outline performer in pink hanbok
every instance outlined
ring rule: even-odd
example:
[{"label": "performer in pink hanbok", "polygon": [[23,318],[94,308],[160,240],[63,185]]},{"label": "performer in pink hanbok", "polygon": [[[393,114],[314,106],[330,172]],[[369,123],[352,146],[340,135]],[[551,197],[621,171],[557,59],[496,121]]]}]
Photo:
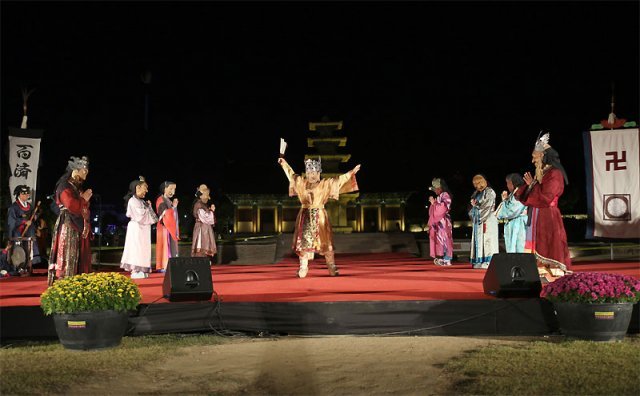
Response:
[{"label": "performer in pink hanbok", "polygon": [[324,179],[320,180],[321,168],[321,162],[309,159],[305,160],[306,177],[297,175],[283,158],[279,158],[278,162],[282,167],[289,181],[289,196],[298,196],[302,206],[297,216],[293,242],[293,249],[299,257],[300,267],[297,273],[298,278],[304,278],[308,272],[308,261],[313,260],[315,252],[324,255],[327,267],[331,276],[339,275],[335,262],[332,230],[328,215],[324,206],[329,199],[337,200],[340,194],[358,190],[355,174],[360,170],[359,164],[350,171],[338,177]]},{"label": "performer in pink hanbok", "polygon": [[205,184],[201,184],[195,194],[196,200],[194,203],[192,213],[195,219],[192,242],[192,257],[208,257],[213,258],[217,252],[217,250],[213,228],[216,222],[215,213],[215,204],[208,205],[210,198],[210,190]]},{"label": "performer in pink hanbok", "polygon": [[143,176],[141,176],[136,180],[132,181],[129,186],[129,193],[124,197],[126,204],[126,215],[130,220],[127,227],[124,249],[121,261],[121,268],[131,272],[131,278],[146,278],[151,271],[151,225],[156,223],[158,219],[149,200],[145,201],[144,198],[148,191],[148,186]]},{"label": "performer in pink hanbok", "polygon": [[434,178],[429,189],[437,194],[437,197],[429,196],[429,218],[428,222],[430,245],[430,255],[434,260],[434,265],[445,266],[450,266],[453,252],[452,224],[450,215],[451,203],[451,196],[446,182],[440,178]]}]

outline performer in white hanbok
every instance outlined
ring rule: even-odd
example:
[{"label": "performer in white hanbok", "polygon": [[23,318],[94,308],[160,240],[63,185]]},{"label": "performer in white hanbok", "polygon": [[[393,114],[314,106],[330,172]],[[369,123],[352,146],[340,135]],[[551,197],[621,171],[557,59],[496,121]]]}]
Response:
[{"label": "performer in white hanbok", "polygon": [[148,186],[144,179],[141,175],[138,180],[132,181],[129,186],[129,193],[124,197],[127,207],[126,216],[130,218],[127,228],[126,236],[123,254],[121,261],[121,268],[131,272],[131,278],[146,278],[151,271],[151,225],[156,223],[158,219],[154,211],[150,201],[144,201],[144,197],[148,191]]},{"label": "performer in white hanbok", "polygon": [[469,212],[469,216],[473,224],[470,258],[473,268],[478,269],[487,269],[493,255],[499,253],[498,232],[498,223],[494,212],[496,195],[494,190],[488,184],[486,179],[483,175],[479,174],[473,177],[473,184],[476,190],[472,195],[470,200],[471,206]]},{"label": "performer in white hanbok", "polygon": [[192,257],[208,257],[213,258],[217,251],[213,229],[216,222],[215,215],[215,204],[208,205],[210,198],[210,190],[205,184],[201,184],[196,192],[196,200],[194,203],[192,213],[195,219],[193,234],[192,249]]},{"label": "performer in white hanbok", "polygon": [[504,230],[505,248],[507,253],[523,253],[525,250],[527,215],[527,208],[521,202],[516,199],[515,194],[525,183],[522,177],[517,173],[512,173],[506,176],[506,183],[508,191],[502,191],[502,201],[496,210],[496,215],[499,220],[504,220]]}]

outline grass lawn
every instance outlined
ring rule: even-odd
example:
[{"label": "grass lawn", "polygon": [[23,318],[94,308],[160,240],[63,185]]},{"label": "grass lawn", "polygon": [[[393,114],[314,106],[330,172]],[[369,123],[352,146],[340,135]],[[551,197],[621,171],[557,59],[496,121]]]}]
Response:
[{"label": "grass lawn", "polygon": [[[450,384],[450,390],[447,394],[466,395],[640,395],[640,335],[625,337],[624,342],[610,343],[582,341],[524,341],[520,343],[507,345],[494,345],[466,352],[448,362],[444,367],[443,375]],[[144,366],[151,367],[169,358],[183,353],[180,348],[191,346],[214,345],[234,341],[230,338],[211,335],[173,335],[125,337],[120,347],[98,351],[79,351],[65,350],[58,341],[24,343],[4,346],[0,351],[0,394],[64,394],[71,386],[89,382],[96,378],[115,378]]]},{"label": "grass lawn", "polygon": [[640,395],[640,336],[627,336],[623,342],[612,343],[585,341],[569,341],[555,342],[535,341],[517,346],[494,346],[467,352],[462,357],[451,360],[445,367],[445,373],[452,378],[452,394],[465,395]]},{"label": "grass lawn", "polygon": [[196,345],[208,345],[224,343],[228,338],[210,335],[173,335],[130,337],[124,337],[119,347],[95,351],[77,351],[65,349],[58,341],[25,343],[18,345],[5,345],[0,351],[0,394],[28,394],[63,393],[72,385],[90,381],[94,378],[105,376],[114,377],[167,358],[171,354],[175,355],[178,348]]}]

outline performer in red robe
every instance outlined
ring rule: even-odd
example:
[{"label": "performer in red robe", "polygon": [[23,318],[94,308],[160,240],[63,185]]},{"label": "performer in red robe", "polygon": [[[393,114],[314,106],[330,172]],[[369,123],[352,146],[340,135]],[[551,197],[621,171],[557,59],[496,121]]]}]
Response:
[{"label": "performer in red robe", "polygon": [[48,284],[52,285],[56,279],[82,273],[90,272],[91,266],[91,256],[90,239],[91,235],[89,202],[92,195],[92,189],[84,190],[82,186],[88,174],[88,158],[84,156],[80,158],[71,157],[65,173],[57,182],[54,197],[60,211],[55,225],[53,234],[48,275]]},{"label": "performer in red robe", "polygon": [[525,205],[529,207],[530,224],[527,228],[527,239],[525,243],[525,252],[534,253],[536,257],[541,278],[547,281],[552,281],[570,272],[571,261],[566,234],[558,204],[559,199],[564,190],[564,185],[569,182],[566,173],[560,162],[559,153],[548,144],[549,138],[548,133],[538,139],[532,154],[532,162],[536,167],[535,177],[528,172],[524,176],[524,180],[528,187],[524,189],[519,189],[515,196]]},{"label": "performer in red robe", "polygon": [[160,194],[156,200],[156,211],[159,219],[157,224],[156,247],[156,272],[165,272],[169,258],[178,256],[179,224],[177,208],[178,202],[177,198],[171,199],[175,195],[176,183],[169,181],[164,181],[160,187]]}]

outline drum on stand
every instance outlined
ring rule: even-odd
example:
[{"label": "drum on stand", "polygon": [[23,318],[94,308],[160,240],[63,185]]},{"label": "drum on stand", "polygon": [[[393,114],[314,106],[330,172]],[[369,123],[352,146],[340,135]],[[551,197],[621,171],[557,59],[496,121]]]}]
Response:
[{"label": "drum on stand", "polygon": [[34,237],[14,237],[16,238],[11,238],[8,253],[8,258],[9,264],[13,266],[14,270],[22,275],[30,275],[32,272],[32,260]]}]

